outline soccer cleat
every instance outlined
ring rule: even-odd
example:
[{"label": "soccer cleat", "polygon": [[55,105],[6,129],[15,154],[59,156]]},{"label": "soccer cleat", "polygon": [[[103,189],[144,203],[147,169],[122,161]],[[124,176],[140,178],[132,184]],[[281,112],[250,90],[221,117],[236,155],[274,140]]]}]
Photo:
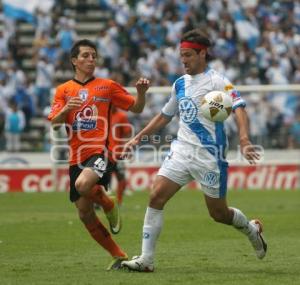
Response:
[{"label": "soccer cleat", "polygon": [[262,228],[262,223],[258,220],[250,220],[252,221],[248,222],[256,228],[256,232],[250,235],[249,238],[250,241],[252,245],[256,252],[256,254],[259,259],[263,259],[265,257],[267,250],[267,244],[262,234],[263,229]]},{"label": "soccer cleat", "polygon": [[135,256],[129,261],[124,261],[121,263],[121,267],[123,268],[127,268],[128,270],[142,272],[152,272],[154,271],[154,267],[153,262],[147,262],[143,257],[139,256]]},{"label": "soccer cleat", "polygon": [[117,270],[121,269],[121,263],[126,260],[128,260],[128,256],[126,255],[124,256],[118,257],[114,257],[110,264],[109,265],[106,270],[108,271],[113,270]]},{"label": "soccer cleat", "polygon": [[114,203],[114,206],[109,212],[105,213],[108,220],[109,221],[110,229],[113,234],[117,234],[120,232],[121,228],[121,220],[119,208],[117,200],[115,197],[111,197]]}]

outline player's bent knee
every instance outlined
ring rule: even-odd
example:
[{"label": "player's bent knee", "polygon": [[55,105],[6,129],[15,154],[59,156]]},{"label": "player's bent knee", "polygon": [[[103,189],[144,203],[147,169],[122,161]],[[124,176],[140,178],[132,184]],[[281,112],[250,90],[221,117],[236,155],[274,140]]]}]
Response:
[{"label": "player's bent knee", "polygon": [[82,179],[77,179],[75,183],[75,186],[78,193],[82,196],[84,196],[88,194],[90,189],[90,187],[89,187],[87,182]]}]

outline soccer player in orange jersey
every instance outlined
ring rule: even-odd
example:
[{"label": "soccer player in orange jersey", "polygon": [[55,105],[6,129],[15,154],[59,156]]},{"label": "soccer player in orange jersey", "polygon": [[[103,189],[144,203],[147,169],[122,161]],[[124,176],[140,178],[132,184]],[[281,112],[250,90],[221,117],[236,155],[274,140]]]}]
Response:
[{"label": "soccer player in orange jersey", "polygon": [[93,205],[96,203],[101,205],[109,221],[111,233],[116,234],[120,231],[121,225],[117,202],[106,195],[103,190],[109,181],[114,164],[112,150],[110,113],[113,106],[136,113],[141,113],[145,104],[145,94],[149,87],[149,80],[141,78],[136,82],[137,96],[133,97],[120,85],[112,80],[93,77],[97,59],[97,52],[95,44],[88,40],[80,40],[74,44],[70,53],[72,65],[75,73],[74,78],[58,86],[53,101],[49,118],[54,128],[65,124],[68,135],[68,139],[70,155],[69,163],[70,189],[70,200],[75,203],[80,219],[95,241],[111,254],[113,259],[107,269],[118,269],[122,260],[127,260],[127,255],[114,241],[109,232],[96,215]]}]

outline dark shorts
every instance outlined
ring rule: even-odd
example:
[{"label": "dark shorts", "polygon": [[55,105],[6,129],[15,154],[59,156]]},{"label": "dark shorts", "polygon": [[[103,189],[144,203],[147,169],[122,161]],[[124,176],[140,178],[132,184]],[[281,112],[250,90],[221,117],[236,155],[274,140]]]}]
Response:
[{"label": "dark shorts", "polygon": [[118,181],[126,179],[125,178],[125,171],[126,171],[125,167],[125,163],[122,161],[117,161],[114,165],[112,172],[115,173],[116,176]]},{"label": "dark shorts", "polygon": [[99,179],[97,183],[98,184],[104,186],[106,190],[111,180],[111,174],[115,166],[115,163],[113,163],[107,159],[104,158],[103,154],[96,154],[90,157],[79,165],[73,165],[69,167],[70,185],[70,195],[69,197],[71,202],[74,202],[78,200],[81,196],[78,192],[75,187],[75,183],[78,177],[84,168],[89,168],[93,169],[94,172],[99,175]]}]

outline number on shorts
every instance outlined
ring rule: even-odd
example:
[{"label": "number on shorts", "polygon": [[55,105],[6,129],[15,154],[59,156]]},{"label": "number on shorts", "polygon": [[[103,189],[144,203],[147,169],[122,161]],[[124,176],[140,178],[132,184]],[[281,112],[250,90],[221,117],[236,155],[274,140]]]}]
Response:
[{"label": "number on shorts", "polygon": [[100,157],[94,162],[94,168],[99,171],[105,172],[106,170],[106,164],[104,160]]}]

